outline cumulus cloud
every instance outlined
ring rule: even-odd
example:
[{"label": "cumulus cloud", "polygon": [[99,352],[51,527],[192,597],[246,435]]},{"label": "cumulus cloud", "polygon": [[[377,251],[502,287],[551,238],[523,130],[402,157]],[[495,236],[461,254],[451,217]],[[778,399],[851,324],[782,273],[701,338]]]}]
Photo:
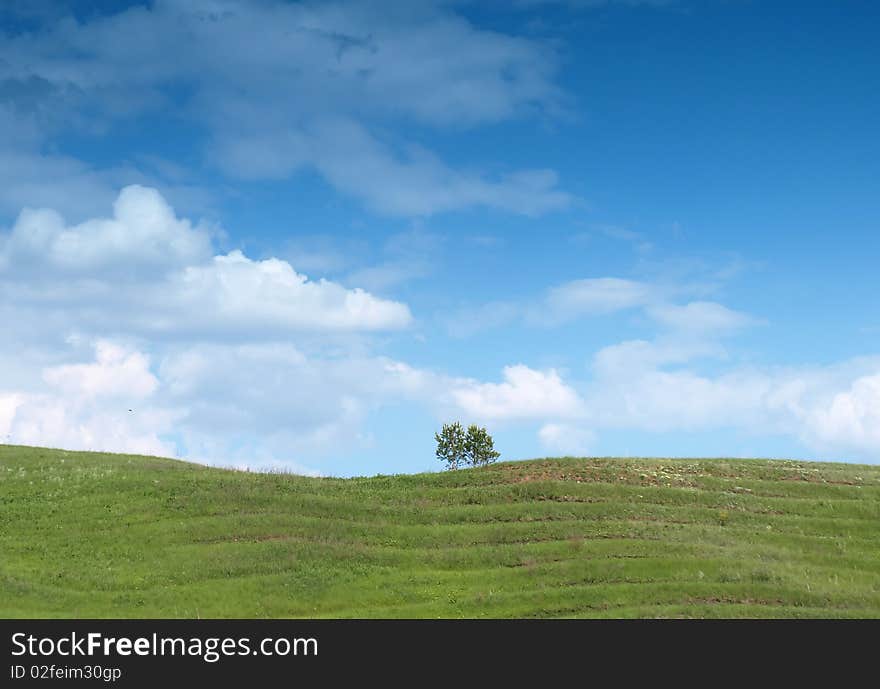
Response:
[{"label": "cumulus cloud", "polygon": [[[112,216],[70,225],[55,211],[40,209],[24,212],[9,233],[0,236],[0,317],[10,325],[0,345],[0,363],[17,362],[13,375],[0,374],[0,428],[5,442],[168,455],[225,465],[286,466],[312,473],[308,461],[366,443],[363,427],[369,415],[386,403],[409,399],[429,400],[437,386],[433,376],[391,359],[371,355],[356,335],[405,327],[413,320],[407,305],[323,279],[311,280],[281,258],[254,260],[237,251],[215,255],[210,230],[179,217],[156,190],[134,186],[120,192]],[[83,361],[82,345],[94,342],[92,357]]]},{"label": "cumulus cloud", "polygon": [[452,398],[461,409],[475,418],[487,420],[499,420],[565,418],[583,414],[583,403],[576,391],[565,383],[556,370],[539,371],[520,364],[503,368],[503,383],[482,383],[474,381],[461,381],[452,391]]},{"label": "cumulus cloud", "polygon": [[803,435],[807,441],[824,448],[840,448],[864,452],[866,448],[873,452],[875,458],[880,458],[880,370],[876,374],[863,376],[855,380],[847,389],[837,393],[826,403],[812,410],[806,415]]},{"label": "cumulus cloud", "polygon": [[311,281],[296,272],[286,261],[275,258],[254,262],[237,250],[226,255],[214,257],[210,265],[190,266],[163,286],[178,303],[178,309],[196,322],[204,321],[206,326],[270,327],[335,330],[357,329],[372,330],[404,327],[412,320],[408,308],[403,304],[375,297],[359,288],[348,289],[327,280]]},{"label": "cumulus cloud", "polygon": [[128,273],[144,264],[164,270],[177,266],[184,266],[207,259],[211,254],[211,244],[208,229],[201,227],[193,227],[189,221],[176,218],[174,212],[157,190],[136,185],[122,189],[113,205],[113,217],[97,218],[69,227],[59,213],[50,209],[26,209],[21,212],[10,233],[0,244],[0,266],[26,268],[34,264],[46,264],[47,268],[93,274],[97,271],[120,269]]},{"label": "cumulus cloud", "polygon": [[[505,368],[503,383],[458,380],[452,387],[452,397],[462,412],[487,421],[541,421],[537,437],[545,449],[564,454],[584,454],[605,430],[625,430],[658,433],[687,433],[729,429],[750,435],[788,436],[823,457],[855,457],[874,462],[880,457],[880,362],[875,358],[856,359],[826,366],[776,367],[744,366],[730,363],[727,351],[716,338],[754,321],[743,314],[711,304],[693,303],[665,310],[655,321],[664,328],[655,340],[630,340],[602,348],[592,356],[592,379],[576,385],[564,379],[556,370],[541,372],[522,365]],[[701,371],[697,363],[713,363],[714,372]]]},{"label": "cumulus cloud", "polygon": [[157,407],[153,398],[159,383],[149,369],[149,358],[142,353],[107,341],[98,341],[95,346],[95,360],[90,363],[62,365],[43,369],[45,389],[33,392],[0,392],[0,427],[6,442],[74,449],[165,455],[174,455],[175,447],[159,437],[170,431],[179,414],[172,409]]},{"label": "cumulus cloud", "polygon": [[45,381],[62,392],[74,395],[80,395],[85,399],[92,399],[98,397],[124,397],[137,399],[149,396],[157,389],[158,381],[149,370],[149,359],[143,354],[136,351],[129,351],[113,343],[99,340],[96,345],[96,359],[95,363],[62,365],[45,369],[43,376]]},{"label": "cumulus cloud", "polygon": [[[39,342],[30,361],[20,360],[31,373],[17,376],[16,388],[0,390],[0,427],[6,441],[74,448],[174,455],[221,464],[275,466],[280,462],[312,472],[300,459],[319,457],[330,449],[358,447],[367,415],[390,400],[430,397],[434,378],[401,362],[365,354],[339,340],[325,350],[322,337],[405,327],[413,319],[406,305],[322,279],[312,281],[281,259],[252,260],[239,251],[215,255],[209,230],[177,216],[161,195],[153,189],[131,186],[120,193],[111,216],[68,225],[59,213],[44,208],[23,212],[9,234],[1,235],[0,313],[12,326],[8,334],[28,346]],[[95,340],[93,361],[65,361],[68,349],[90,339]],[[303,338],[318,354],[305,354],[288,342],[292,336]],[[51,346],[65,336],[67,344]]]},{"label": "cumulus cloud", "polygon": [[33,386],[0,390],[0,431],[8,442],[172,455],[219,464],[258,467],[288,466],[307,473],[329,452],[357,452],[370,444],[368,420],[383,407],[408,402],[446,419],[450,413],[493,424],[537,424],[537,439],[547,451],[558,454],[587,454],[604,430],[632,430],[662,433],[734,429],[748,434],[790,436],[823,456],[859,457],[872,461],[880,455],[877,411],[880,406],[880,363],[875,359],[855,360],[832,366],[791,368],[726,367],[715,373],[701,373],[693,366],[698,359],[724,360],[725,351],[688,331],[684,337],[624,342],[601,349],[593,356],[593,379],[575,385],[555,369],[540,370],[521,364],[504,368],[500,383],[447,376],[353,348],[308,349],[283,341],[230,342],[214,337],[213,342],[173,341],[159,348],[156,357],[132,345],[98,339],[92,359],[44,365]]},{"label": "cumulus cloud", "polygon": [[114,217],[93,219],[69,228],[58,213],[47,209],[24,211],[8,236],[0,236],[0,283],[6,281],[7,303],[0,306],[13,311],[38,306],[54,328],[103,328],[112,314],[115,328],[130,332],[175,335],[206,333],[224,333],[251,338],[293,331],[371,331],[406,327],[413,319],[406,304],[379,298],[359,288],[348,289],[328,280],[311,281],[282,259],[251,260],[238,250],[214,257],[208,231],[179,218],[156,190],[136,186],[123,189],[114,205]]},{"label": "cumulus cloud", "polygon": [[876,431],[880,361],[873,359],[859,359],[826,366],[780,367],[730,366],[714,374],[700,373],[692,366],[697,358],[723,359],[726,351],[710,341],[660,340],[654,341],[630,341],[607,347],[597,352],[593,360],[594,378],[583,395],[587,421],[593,429],[629,429],[655,432],[700,431],[722,429],[736,429],[749,434],[785,435],[802,441],[806,446],[827,456],[837,452],[848,452],[869,460],[880,458],[880,438]]},{"label": "cumulus cloud", "polygon": [[660,432],[680,430],[690,431],[729,427],[756,428],[765,421],[772,395],[778,385],[777,381],[767,375],[736,372],[713,377],[701,375],[689,370],[666,371],[649,369],[633,375],[601,379],[591,391],[589,398],[591,412],[590,418],[602,426],[613,428],[630,428]]},{"label": "cumulus cloud", "polygon": [[283,428],[304,434],[335,423],[340,419],[348,419],[349,425],[362,421],[369,411],[388,399],[420,398],[434,392],[432,376],[400,362],[383,357],[349,353],[332,356],[306,353],[288,343],[254,343],[239,345],[202,344],[176,347],[163,358],[158,373],[166,386],[168,399],[189,409],[188,424],[208,432],[218,427],[245,432],[270,432]]},{"label": "cumulus cloud", "polygon": [[11,441],[11,430],[16,411],[23,401],[23,395],[19,393],[0,393],[0,437],[5,442]]},{"label": "cumulus cloud", "polygon": [[185,344],[166,349],[157,362],[136,347],[100,339],[93,344],[93,360],[44,367],[41,374],[43,384],[27,391],[0,390],[0,429],[4,442],[93,450],[158,454],[218,465],[257,468],[283,467],[303,473],[316,473],[313,464],[331,452],[356,452],[369,442],[363,428],[369,415],[384,405],[408,399],[429,405],[443,387],[440,377],[386,357],[350,353],[309,355],[288,343],[216,344]]},{"label": "cumulus cloud", "polygon": [[163,358],[157,372],[163,384],[165,404],[186,412],[177,425],[181,453],[186,457],[213,464],[270,468],[283,465],[304,474],[317,471],[327,456],[355,458],[372,444],[369,420],[387,406],[405,402],[431,409],[447,386],[442,377],[387,357],[349,351],[308,353],[288,343],[253,343],[244,345],[192,344],[172,348]]}]

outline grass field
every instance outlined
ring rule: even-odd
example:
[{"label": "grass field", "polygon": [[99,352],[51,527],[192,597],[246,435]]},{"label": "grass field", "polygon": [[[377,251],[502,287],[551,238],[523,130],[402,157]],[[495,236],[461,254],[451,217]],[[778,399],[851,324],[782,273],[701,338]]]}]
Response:
[{"label": "grass field", "polygon": [[157,458],[0,446],[0,617],[880,617],[880,466],[753,460],[557,459],[499,464],[483,469],[431,474],[334,479],[228,471]]}]

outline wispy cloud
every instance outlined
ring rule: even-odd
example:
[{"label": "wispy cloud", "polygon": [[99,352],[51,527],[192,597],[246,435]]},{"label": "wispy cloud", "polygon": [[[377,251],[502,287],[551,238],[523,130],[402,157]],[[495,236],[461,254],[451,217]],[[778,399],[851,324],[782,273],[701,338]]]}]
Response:
[{"label": "wispy cloud", "polygon": [[574,280],[552,287],[536,299],[520,301],[498,301],[461,309],[446,319],[447,330],[455,337],[466,337],[485,330],[515,324],[546,328],[555,327],[583,319],[636,310],[665,327],[681,331],[688,330],[718,333],[735,330],[758,323],[757,319],[714,302],[699,300],[679,304],[680,298],[705,291],[702,285],[658,283],[614,277],[599,277]]},{"label": "wispy cloud", "polygon": [[[0,53],[0,81],[28,89],[44,121],[29,150],[31,165],[50,165],[68,169],[67,202],[75,203],[77,189],[106,173],[79,169],[74,161],[40,159],[36,154],[39,139],[71,129],[85,134],[144,113],[186,119],[207,133],[206,157],[233,178],[283,179],[304,168],[315,170],[337,189],[381,213],[417,217],[479,205],[532,216],[566,207],[573,198],[559,187],[556,172],[544,168],[512,170],[499,174],[459,170],[444,162],[439,155],[398,134],[400,122],[440,130],[484,126],[525,116],[550,116],[561,109],[565,97],[554,81],[558,61],[553,46],[475,27],[447,6],[416,2],[378,13],[367,3],[298,4],[217,0],[193,3],[162,2],[78,21],[54,19],[32,33],[5,36]],[[20,183],[14,197],[19,202],[59,205],[63,199],[36,198]],[[6,112],[20,130],[28,126],[28,119]],[[235,46],[235,50],[218,51],[216,46]]]}]

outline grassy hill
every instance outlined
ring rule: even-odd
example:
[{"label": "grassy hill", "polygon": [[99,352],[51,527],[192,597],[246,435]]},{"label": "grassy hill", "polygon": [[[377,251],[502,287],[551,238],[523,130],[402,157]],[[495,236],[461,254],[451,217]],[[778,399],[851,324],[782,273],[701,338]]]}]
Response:
[{"label": "grassy hill", "polygon": [[0,446],[0,617],[411,617],[640,616],[734,617],[839,616],[880,617],[880,467],[763,460],[560,459],[499,464],[485,469],[431,474],[324,479],[218,470],[166,459]]}]

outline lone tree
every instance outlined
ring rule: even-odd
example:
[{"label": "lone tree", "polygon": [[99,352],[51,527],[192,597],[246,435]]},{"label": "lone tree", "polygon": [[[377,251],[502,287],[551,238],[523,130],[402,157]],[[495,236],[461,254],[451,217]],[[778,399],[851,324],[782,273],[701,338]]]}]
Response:
[{"label": "lone tree", "polygon": [[444,424],[440,433],[434,433],[437,444],[436,456],[442,461],[446,462],[448,469],[453,470],[468,464],[475,467],[487,465],[497,459],[501,454],[494,449],[494,441],[485,428],[471,423],[466,432],[461,424],[457,421],[449,424]]},{"label": "lone tree", "polygon": [[475,424],[471,424],[468,429],[465,441],[465,451],[466,461],[474,467],[487,465],[493,462],[500,456],[499,452],[495,451],[493,438],[487,431],[485,427],[479,427]]},{"label": "lone tree", "polygon": [[464,427],[457,421],[450,424],[444,424],[440,433],[435,433],[435,439],[437,443],[436,456],[442,461],[447,462],[447,468],[451,470],[457,469],[460,463],[464,463],[466,456],[466,437]]}]

